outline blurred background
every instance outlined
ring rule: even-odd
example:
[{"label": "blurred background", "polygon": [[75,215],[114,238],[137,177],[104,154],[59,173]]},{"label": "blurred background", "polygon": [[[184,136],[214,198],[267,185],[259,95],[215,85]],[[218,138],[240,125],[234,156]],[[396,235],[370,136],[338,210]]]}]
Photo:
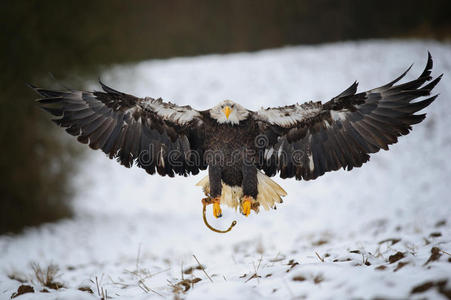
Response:
[{"label": "blurred background", "polygon": [[401,1],[289,1],[122,1],[101,0],[97,1],[3,1],[0,10],[0,47],[1,80],[0,99],[1,103],[0,118],[0,233],[17,232],[25,227],[72,216],[71,201],[74,194],[71,179],[77,171],[76,166],[85,149],[51,123],[32,101],[37,97],[24,83],[29,82],[42,86],[58,88],[58,82],[76,88],[85,88],[84,83],[97,77],[102,70],[112,65],[158,58],[249,51],[292,45],[316,44],[339,41],[384,38],[418,38],[449,41],[451,37],[451,4],[450,0],[424,1],[419,0]]}]

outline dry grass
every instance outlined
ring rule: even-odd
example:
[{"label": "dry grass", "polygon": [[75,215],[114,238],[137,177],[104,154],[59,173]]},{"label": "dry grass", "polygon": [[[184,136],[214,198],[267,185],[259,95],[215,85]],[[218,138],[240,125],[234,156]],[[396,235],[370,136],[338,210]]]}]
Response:
[{"label": "dry grass", "polygon": [[205,268],[201,264],[195,255],[193,253],[193,256],[197,262],[199,267],[200,269],[201,267],[201,269],[210,281],[213,283],[213,280],[212,279],[205,270]]},{"label": "dry grass", "polygon": [[59,268],[57,265],[51,264],[46,268],[42,269],[38,263],[32,262],[31,266],[34,272],[34,276],[39,283],[44,287],[46,287],[52,289],[57,290],[64,287],[64,285],[56,280],[56,277],[58,277]]},{"label": "dry grass", "polygon": [[122,286],[120,287],[125,288],[137,286],[146,293],[153,293],[162,297],[162,294],[151,288],[146,284],[146,280],[147,280],[158,274],[169,271],[171,269],[166,269],[156,272],[152,273],[149,269],[141,266],[141,246],[139,246],[137,255],[136,259],[135,270],[125,270],[125,272],[131,275],[133,279],[133,282],[126,282],[121,280],[117,281],[113,280],[110,275],[109,277],[110,281],[115,285]]}]

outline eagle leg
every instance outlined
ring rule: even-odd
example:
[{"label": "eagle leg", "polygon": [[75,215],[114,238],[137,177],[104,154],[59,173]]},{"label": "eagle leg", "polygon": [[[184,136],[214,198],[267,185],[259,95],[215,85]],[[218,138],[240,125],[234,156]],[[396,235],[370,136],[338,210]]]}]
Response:
[{"label": "eagle leg", "polygon": [[211,202],[213,205],[213,214],[215,218],[217,218],[222,217],[222,213],[220,205],[222,191],[221,174],[221,167],[217,164],[213,164],[209,166],[208,174],[209,173],[210,194],[211,198]]},{"label": "eagle leg", "polygon": [[251,210],[252,209],[257,212],[258,212],[258,203],[253,197],[249,196],[244,196],[241,201],[240,206],[241,213],[247,217],[250,214]]},{"label": "eagle leg", "polygon": [[206,206],[210,204],[213,204],[213,214],[215,218],[219,218],[222,217],[222,211],[220,205],[220,197],[213,198],[207,197],[209,198],[203,198],[202,201],[203,205]]}]

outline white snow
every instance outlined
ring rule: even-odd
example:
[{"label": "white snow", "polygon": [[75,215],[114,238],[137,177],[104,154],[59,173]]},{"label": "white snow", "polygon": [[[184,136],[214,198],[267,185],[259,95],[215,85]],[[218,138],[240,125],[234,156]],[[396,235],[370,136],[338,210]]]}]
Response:
[{"label": "white snow", "polygon": [[[173,298],[175,294],[186,299],[226,299],[311,298],[318,299],[377,298],[445,298],[437,286],[422,293],[410,294],[413,288],[428,281],[449,280],[441,289],[451,290],[451,164],[449,160],[451,152],[451,44],[428,41],[394,41],[339,42],[320,46],[289,47],[258,52],[146,61],[136,64],[113,67],[101,75],[103,81],[116,89],[141,96],[158,97],[204,110],[225,99],[231,99],[250,109],[285,105],[312,100],[327,100],[338,94],[356,80],[360,82],[359,91],[377,87],[391,80],[411,64],[416,63],[406,79],[413,79],[422,72],[429,49],[434,59],[433,75],[445,74],[435,91],[441,95],[426,111],[428,115],[424,122],[415,126],[413,132],[385,151],[373,155],[370,162],[357,170],[333,172],[311,182],[275,179],[289,194],[276,209],[246,218],[223,206],[223,219],[214,221],[209,207],[208,218],[217,228],[226,228],[235,218],[239,223],[228,234],[217,234],[207,229],[202,222],[201,189],[193,185],[207,173],[193,177],[173,179],[149,175],[137,168],[126,169],[97,151],[90,151],[78,174],[74,175],[74,184],[79,192],[75,200],[76,218],[25,230],[24,234],[0,237],[0,299],[8,299],[22,283],[7,276],[23,277],[37,292],[22,295],[19,299],[99,299],[95,280],[106,290],[109,297],[122,299]],[[57,279],[66,287],[49,293],[39,293],[42,288],[32,274],[31,261],[43,267],[54,264],[61,268]],[[194,253],[213,282],[200,269],[183,275],[183,279],[202,278],[184,294],[181,270],[197,266]],[[426,264],[433,246],[441,250],[439,259]],[[399,251],[406,256],[391,265],[388,258]],[[93,294],[77,290],[81,286],[91,287]],[[394,245],[385,239],[400,239]],[[93,81],[88,88],[100,89]],[[400,262],[407,264],[396,271]],[[182,289],[174,293],[174,286]]]}]

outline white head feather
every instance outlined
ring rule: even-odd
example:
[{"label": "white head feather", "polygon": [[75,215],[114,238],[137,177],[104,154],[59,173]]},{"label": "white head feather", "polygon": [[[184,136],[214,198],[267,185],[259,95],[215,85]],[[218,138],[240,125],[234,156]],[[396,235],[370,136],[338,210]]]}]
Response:
[{"label": "white head feather", "polygon": [[[230,100],[224,100],[217,105],[210,109],[210,115],[213,119],[217,120],[218,123],[223,124],[230,124],[235,125],[240,123],[238,122],[245,120],[249,116],[249,111],[242,106]],[[227,107],[231,110],[228,116],[226,116],[226,111]]]}]

